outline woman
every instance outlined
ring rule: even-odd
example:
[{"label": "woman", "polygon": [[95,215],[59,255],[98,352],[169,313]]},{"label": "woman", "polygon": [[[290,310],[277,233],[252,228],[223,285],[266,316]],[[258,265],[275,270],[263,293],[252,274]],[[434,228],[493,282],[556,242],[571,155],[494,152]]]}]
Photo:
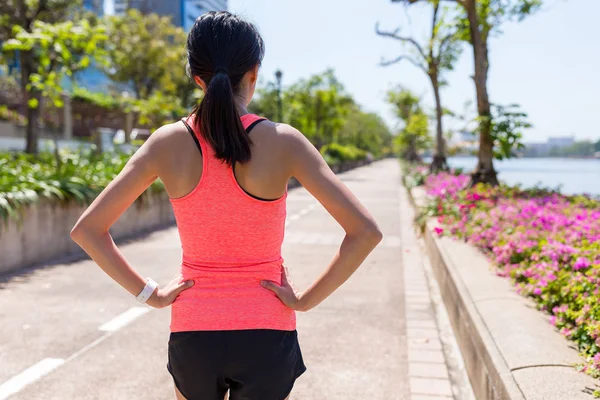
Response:
[{"label": "woman", "polygon": [[[188,37],[187,48],[189,73],[205,93],[203,100],[188,118],[159,128],[134,155],[123,170],[86,210],[73,229],[72,237],[107,274],[139,300],[157,308],[172,306],[168,369],[173,376],[177,398],[195,400],[223,399],[229,391],[230,399],[267,400],[287,400],[295,381],[305,370],[297,339],[295,311],[307,311],[318,305],[348,279],[383,237],[372,217],[332,172],[314,146],[299,132],[290,126],[271,122],[248,113],[247,107],[253,95],[264,50],[262,39],[255,26],[227,12],[210,12],[198,18]],[[183,253],[181,275],[164,287],[140,276],[125,259],[110,237],[109,228],[148,186],[157,178],[161,179],[171,200],[181,238]],[[288,281],[281,254],[286,210],[287,181],[294,176],[344,228],[346,236],[331,263],[306,291],[297,293]]]}]

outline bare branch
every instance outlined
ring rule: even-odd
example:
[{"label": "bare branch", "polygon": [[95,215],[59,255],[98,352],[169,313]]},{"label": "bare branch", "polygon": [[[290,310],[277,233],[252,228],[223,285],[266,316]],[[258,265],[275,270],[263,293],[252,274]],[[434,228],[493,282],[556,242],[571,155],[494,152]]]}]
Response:
[{"label": "bare branch", "polygon": [[433,59],[434,55],[433,53],[434,45],[435,40],[437,32],[438,15],[439,11],[439,2],[434,3],[434,8],[432,18],[432,22],[431,37],[429,47],[429,55],[430,59]]},{"label": "bare branch", "polygon": [[425,59],[427,59],[427,55],[424,52],[420,44],[415,40],[413,38],[400,36],[398,34],[400,29],[399,28],[392,32],[386,31],[381,31],[379,28],[379,23],[376,23],[376,33],[381,36],[388,37],[401,41],[405,43],[409,43],[413,45],[418,51],[421,56]]},{"label": "bare branch", "polygon": [[422,64],[410,57],[405,55],[403,55],[398,57],[395,59],[386,61],[382,60],[379,64],[384,67],[392,65],[397,63],[403,60],[407,60],[408,61],[416,67],[420,69],[427,74],[429,74],[428,69]]}]

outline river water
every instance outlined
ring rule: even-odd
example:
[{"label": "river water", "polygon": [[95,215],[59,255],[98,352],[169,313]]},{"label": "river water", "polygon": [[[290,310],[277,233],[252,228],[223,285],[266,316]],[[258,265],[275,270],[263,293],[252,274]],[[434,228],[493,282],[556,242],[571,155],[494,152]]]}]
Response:
[{"label": "river water", "polygon": [[[572,194],[587,193],[600,196],[600,159],[541,158],[518,158],[493,162],[498,173],[499,179],[509,184],[521,184],[525,187],[531,187],[539,184],[544,187],[555,188],[560,187],[562,192],[566,194]],[[451,167],[465,168],[465,172],[472,170],[476,165],[477,161],[476,157],[453,157],[448,160]]]}]

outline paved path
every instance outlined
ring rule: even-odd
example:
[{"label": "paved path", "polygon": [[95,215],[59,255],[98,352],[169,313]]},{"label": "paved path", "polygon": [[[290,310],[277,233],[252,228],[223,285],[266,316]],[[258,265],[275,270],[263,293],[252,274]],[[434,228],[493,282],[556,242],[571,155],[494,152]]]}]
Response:
[{"label": "paved path", "polygon": [[[351,279],[329,299],[311,312],[298,315],[299,338],[308,370],[296,383],[292,399],[397,400],[440,400],[460,397],[460,390],[450,384],[446,360],[452,358],[445,341],[441,340],[417,241],[411,228],[412,222],[406,196],[400,185],[400,170],[396,160],[385,160],[341,175],[342,180],[355,192],[374,215],[383,231],[385,239]],[[51,266],[0,282],[0,399],[121,399],[173,399],[172,382],[165,368],[168,333],[169,311],[139,307],[135,300],[103,274],[90,260]],[[343,232],[331,217],[303,188],[291,190],[288,199],[288,224],[283,252],[293,280],[298,287],[306,287],[326,266],[342,240]],[[176,229],[169,228],[121,246],[125,255],[143,274],[164,283],[177,272],[180,250]],[[403,261],[412,266],[403,271]]]}]

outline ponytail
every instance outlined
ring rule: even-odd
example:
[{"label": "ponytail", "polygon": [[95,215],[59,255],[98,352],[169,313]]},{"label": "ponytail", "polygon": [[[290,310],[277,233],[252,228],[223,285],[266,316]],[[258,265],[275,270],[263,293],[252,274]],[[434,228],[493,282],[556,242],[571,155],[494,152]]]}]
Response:
[{"label": "ponytail", "polygon": [[206,85],[204,97],[194,111],[196,117],[195,121],[203,137],[212,147],[217,158],[233,167],[236,162],[245,163],[251,159],[251,148],[252,142],[241,123],[234,96],[240,92],[244,76],[262,62],[264,54],[264,43],[256,27],[252,24],[228,12],[208,12],[197,18],[188,36],[187,44],[188,68],[191,77],[199,77]]},{"label": "ponytail", "polygon": [[232,166],[237,162],[244,163],[251,159],[251,151],[250,147],[252,143],[242,124],[234,99],[234,94],[230,79],[226,71],[221,68],[211,79],[208,85],[203,99],[195,111],[196,119],[199,123],[202,136],[211,144],[217,158]]}]

